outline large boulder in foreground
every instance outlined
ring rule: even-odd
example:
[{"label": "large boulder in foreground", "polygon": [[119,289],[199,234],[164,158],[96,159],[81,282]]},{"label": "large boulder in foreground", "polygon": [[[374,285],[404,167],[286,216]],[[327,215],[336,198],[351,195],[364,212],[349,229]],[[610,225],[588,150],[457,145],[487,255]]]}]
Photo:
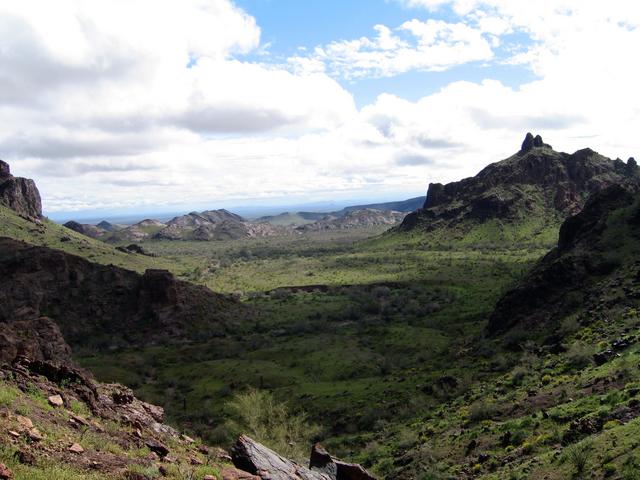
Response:
[{"label": "large boulder in foreground", "polygon": [[238,468],[253,474],[264,480],[377,480],[360,466],[343,462],[332,457],[319,445],[314,446],[312,450],[309,468],[302,466],[291,460],[284,458],[272,450],[242,434],[230,451],[234,465]]},{"label": "large boulder in foreground", "polygon": [[0,203],[6,205],[20,215],[31,220],[39,220],[42,216],[42,206],[40,194],[34,181],[30,179],[15,177],[11,174],[9,165],[0,159]]}]

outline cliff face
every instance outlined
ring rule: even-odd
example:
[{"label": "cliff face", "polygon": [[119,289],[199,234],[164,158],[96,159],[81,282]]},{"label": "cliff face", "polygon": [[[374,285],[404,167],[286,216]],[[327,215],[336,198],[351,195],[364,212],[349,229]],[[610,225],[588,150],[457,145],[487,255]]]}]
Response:
[{"label": "cliff face", "polygon": [[94,264],[82,258],[44,247],[37,247],[6,238],[0,238],[0,331],[15,321],[16,313],[23,309],[32,309],[37,317],[45,315],[55,320],[66,340],[73,346],[84,345],[88,342],[124,342],[133,344],[152,341],[169,336],[205,338],[224,334],[227,320],[239,315],[246,315],[241,305],[225,296],[214,293],[205,287],[193,285],[176,279],[167,271],[149,270],[143,275],[116,267]]},{"label": "cliff face", "polygon": [[581,212],[565,221],[560,230],[558,246],[543,258],[516,288],[507,293],[498,303],[489,321],[488,332],[493,335],[517,326],[531,332],[541,328],[553,326],[555,321],[572,312],[574,308],[586,306],[590,316],[596,317],[597,306],[590,306],[591,299],[599,298],[606,289],[609,281],[613,281],[616,290],[621,288],[625,296],[634,295],[640,273],[640,265],[636,260],[640,252],[640,195],[616,184],[599,192],[589,199]]},{"label": "cliff face", "polygon": [[11,174],[9,165],[0,159],[0,202],[17,212],[21,216],[34,220],[41,218],[42,214],[42,205],[39,192],[34,181],[30,179],[15,177]]},{"label": "cliff face", "polygon": [[511,222],[521,220],[530,215],[545,216],[561,220],[580,211],[590,195],[610,185],[637,182],[636,162],[631,159],[626,164],[620,160],[613,161],[587,148],[571,154],[556,152],[539,137],[528,134],[520,151],[505,160],[489,165],[474,177],[444,185],[436,183],[430,184],[426,201],[422,209],[408,216],[399,229],[408,230],[419,228],[429,231],[442,226],[460,225],[466,223],[480,223],[493,219]]}]

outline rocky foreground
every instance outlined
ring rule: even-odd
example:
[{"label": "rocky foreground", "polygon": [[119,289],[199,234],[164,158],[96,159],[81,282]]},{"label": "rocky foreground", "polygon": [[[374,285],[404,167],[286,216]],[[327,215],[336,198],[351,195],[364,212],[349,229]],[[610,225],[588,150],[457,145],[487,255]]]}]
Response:
[{"label": "rocky foreground", "polygon": [[[72,365],[31,359],[19,354],[11,363],[0,364],[0,480],[41,479],[113,479],[134,480],[167,479],[222,480],[373,480],[372,476],[359,466],[345,463],[331,457],[317,444],[313,449],[310,464],[308,468],[287,459],[245,436],[241,436],[233,447],[230,454],[223,450],[209,447],[163,423],[165,414],[162,408],[138,400],[129,389],[121,385],[96,383],[88,373]],[[37,351],[39,347],[26,340],[21,351]],[[63,358],[69,353],[67,346],[56,357]]]}]

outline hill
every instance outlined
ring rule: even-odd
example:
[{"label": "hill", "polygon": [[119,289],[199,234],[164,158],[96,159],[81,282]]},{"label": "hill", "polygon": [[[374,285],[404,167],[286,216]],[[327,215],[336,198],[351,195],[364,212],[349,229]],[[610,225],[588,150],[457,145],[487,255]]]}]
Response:
[{"label": "hill", "polygon": [[[602,283],[610,277],[622,277],[635,278],[634,272],[640,252],[640,209],[639,198],[634,192],[617,185],[613,185],[591,196],[581,212],[565,221],[560,230],[558,245],[537,264],[518,287],[501,299],[491,317],[488,327],[490,333],[495,334],[515,327],[531,332],[549,331],[558,327],[557,321],[585,305],[593,305],[593,299],[603,296]],[[579,318],[584,322],[587,318]]]},{"label": "hill", "polygon": [[637,183],[637,165],[631,158],[627,164],[618,159],[614,161],[590,149],[583,149],[571,154],[556,152],[539,137],[533,137],[529,132],[519,152],[504,160],[487,166],[476,176],[445,185],[436,183],[430,184],[424,207],[407,216],[399,228],[400,231],[423,231],[471,241],[486,240],[543,239],[554,238],[560,225],[565,218],[580,211],[590,195],[612,184]]},{"label": "hill", "polygon": [[404,213],[393,211],[383,211],[370,208],[365,209],[351,210],[346,212],[343,216],[336,217],[329,215],[320,220],[297,227],[298,231],[343,230],[358,228],[369,228],[384,225],[391,227],[401,222],[406,217]]}]

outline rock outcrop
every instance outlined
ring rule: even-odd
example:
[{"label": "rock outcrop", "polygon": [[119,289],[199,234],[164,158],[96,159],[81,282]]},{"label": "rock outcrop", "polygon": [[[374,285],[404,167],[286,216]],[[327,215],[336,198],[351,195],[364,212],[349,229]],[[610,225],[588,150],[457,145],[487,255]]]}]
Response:
[{"label": "rock outcrop", "polygon": [[565,221],[560,230],[557,247],[544,257],[520,283],[516,288],[510,291],[498,302],[487,327],[490,334],[496,334],[517,326],[529,332],[552,325],[554,321],[569,313],[575,308],[587,304],[590,296],[589,292],[597,283],[623,269],[634,268],[633,261],[640,252],[640,196],[634,191],[618,185],[613,185],[591,196],[581,212]]},{"label": "rock outcrop", "polygon": [[20,215],[31,220],[38,221],[42,216],[42,206],[40,194],[33,180],[19,177],[15,177],[11,174],[9,165],[0,159],[0,203],[4,204],[15,211]]},{"label": "rock outcrop", "polygon": [[76,256],[44,247],[38,247],[7,238],[0,238],[0,321],[9,326],[18,311],[25,308],[33,309],[35,316],[45,315],[55,320],[65,338],[72,346],[85,344],[90,341],[99,343],[106,348],[111,342],[133,344],[169,336],[187,337],[196,336],[201,339],[224,334],[227,325],[236,315],[244,316],[244,308],[237,302],[225,296],[216,294],[205,287],[193,285],[176,279],[167,271],[149,270],[143,275],[116,267],[95,264]]},{"label": "rock outcrop", "polygon": [[494,218],[504,222],[521,222],[534,217],[560,223],[568,216],[579,212],[590,195],[610,185],[619,184],[637,184],[638,179],[632,162],[613,161],[589,149],[580,150],[572,154],[556,152],[539,137],[528,133],[524,141],[521,150],[508,159],[489,165],[474,177],[445,185],[437,183],[430,184],[426,200],[422,209],[408,215],[399,230],[411,230],[417,228],[429,231],[444,227],[461,227],[481,224]]},{"label": "rock outcrop", "polygon": [[231,451],[232,459],[236,467],[253,474],[263,480],[376,480],[360,466],[343,462],[332,457],[318,445],[314,446],[312,450],[309,468],[302,466],[291,460],[285,458],[261,444],[244,435],[237,440]]},{"label": "rock outcrop", "polygon": [[71,350],[64,339],[56,322],[49,318],[41,315],[34,309],[26,307],[17,309],[9,316],[0,321],[0,364],[5,363],[9,364],[22,356],[37,361],[43,361],[52,362],[59,365],[71,363]]}]

